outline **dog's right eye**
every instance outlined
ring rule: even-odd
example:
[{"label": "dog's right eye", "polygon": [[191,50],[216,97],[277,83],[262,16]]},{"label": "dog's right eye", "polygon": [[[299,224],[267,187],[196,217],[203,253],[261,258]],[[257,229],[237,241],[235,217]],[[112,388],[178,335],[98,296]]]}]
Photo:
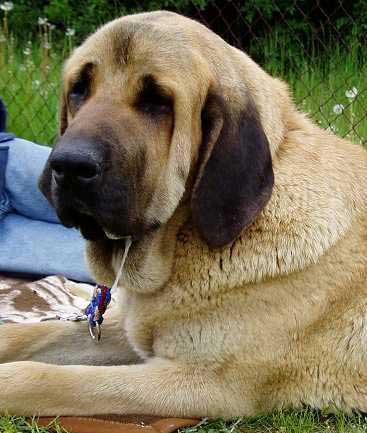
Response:
[{"label": "dog's right eye", "polygon": [[88,94],[88,86],[83,82],[77,82],[72,88],[70,92],[69,93],[69,102],[70,106],[72,109],[74,111],[78,110],[80,106],[84,101],[86,98]]},{"label": "dog's right eye", "polygon": [[93,68],[93,64],[86,64],[80,73],[78,79],[73,83],[69,92],[69,103],[72,110],[76,111],[88,96],[90,91],[90,87]]},{"label": "dog's right eye", "polygon": [[75,83],[69,94],[69,98],[79,98],[83,97],[87,95],[87,87],[86,83],[82,81],[77,81],[79,82]]},{"label": "dog's right eye", "polygon": [[88,87],[82,83],[76,83],[73,87],[69,93],[69,106],[72,113],[78,111],[81,106],[87,97],[88,95]]}]

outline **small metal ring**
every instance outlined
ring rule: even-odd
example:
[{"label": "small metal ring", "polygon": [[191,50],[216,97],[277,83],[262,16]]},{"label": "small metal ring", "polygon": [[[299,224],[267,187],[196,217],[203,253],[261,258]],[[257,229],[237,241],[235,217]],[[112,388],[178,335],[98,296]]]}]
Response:
[{"label": "small metal ring", "polygon": [[95,341],[96,337],[94,333],[94,328],[90,322],[88,324],[88,328],[90,335],[93,341],[94,339]]},{"label": "small metal ring", "polygon": [[97,321],[95,326],[93,326],[89,321],[88,326],[89,332],[92,339],[93,340],[101,341],[101,327],[99,323]]}]

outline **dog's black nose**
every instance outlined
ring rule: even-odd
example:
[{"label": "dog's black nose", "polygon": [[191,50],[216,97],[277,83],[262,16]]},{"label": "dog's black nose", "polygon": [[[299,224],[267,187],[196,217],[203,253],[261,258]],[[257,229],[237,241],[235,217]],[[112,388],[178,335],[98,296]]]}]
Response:
[{"label": "dog's black nose", "polygon": [[76,145],[72,146],[66,146],[58,145],[50,157],[50,164],[53,176],[57,184],[61,186],[67,182],[71,182],[75,185],[84,186],[88,186],[92,185],[98,181],[102,173],[103,159],[101,154],[96,150],[95,146],[91,146],[85,143]]}]

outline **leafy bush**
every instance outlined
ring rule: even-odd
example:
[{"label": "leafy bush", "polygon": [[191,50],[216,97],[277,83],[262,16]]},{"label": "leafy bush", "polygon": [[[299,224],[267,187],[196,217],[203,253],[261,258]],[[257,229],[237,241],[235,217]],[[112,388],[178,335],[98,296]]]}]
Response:
[{"label": "leafy bush", "polygon": [[19,0],[14,2],[14,8],[12,12],[9,16],[9,22],[10,26],[15,32],[16,38],[23,40],[32,40],[35,32],[34,29],[39,17],[47,17],[49,22],[53,23],[60,32],[65,31],[67,27],[72,27],[76,30],[76,34],[79,39],[83,39],[101,25],[106,22],[114,18],[128,14],[133,13],[151,10],[165,9],[181,11],[183,13],[187,12],[190,7],[197,7],[199,10],[205,8],[210,0],[143,0],[139,1],[129,0],[81,0],[77,2],[68,0]]},{"label": "leafy bush", "polygon": [[[116,17],[131,13],[151,10],[164,9],[173,10],[198,19],[213,23],[212,27],[221,34],[226,33],[235,40],[229,41],[241,46],[247,46],[246,38],[241,36],[248,30],[257,34],[267,33],[276,26],[278,33],[282,29],[286,32],[293,31],[303,39],[307,34],[310,38],[325,39],[332,33],[342,38],[351,33],[351,28],[356,27],[361,38],[366,38],[367,22],[367,2],[363,0],[330,2],[322,2],[322,7],[315,7],[321,2],[314,0],[237,0],[82,0],[78,1],[64,0],[14,0],[14,8],[9,17],[9,23],[17,39],[24,40],[32,40],[37,30],[36,24],[39,17],[47,17],[50,22],[56,25],[56,32],[64,32],[67,27],[72,27],[76,30],[77,42],[83,39],[100,25]],[[317,35],[309,33],[310,28],[317,28]],[[219,12],[223,19],[217,20]],[[231,28],[225,28],[227,22]]]}]

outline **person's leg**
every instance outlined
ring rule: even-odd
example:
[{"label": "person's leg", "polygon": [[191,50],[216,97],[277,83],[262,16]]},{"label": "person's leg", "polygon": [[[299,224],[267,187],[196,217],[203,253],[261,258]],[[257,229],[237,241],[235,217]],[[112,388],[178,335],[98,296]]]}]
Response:
[{"label": "person's leg", "polygon": [[38,189],[38,180],[51,149],[44,146],[40,146],[25,140],[4,136],[2,141],[0,135],[0,272],[6,272],[26,273],[43,275],[60,274],[72,279],[88,282],[92,281],[84,260],[84,240],[76,230],[67,229],[61,225],[54,211]]},{"label": "person's leg", "polygon": [[51,151],[51,148],[43,146],[18,138],[5,142],[8,148],[8,159],[5,172],[5,187],[13,208],[19,214],[33,219],[61,224],[54,210],[49,204],[38,188],[38,180],[45,164]]},{"label": "person's leg", "polygon": [[42,275],[48,275],[59,274],[76,281],[93,282],[87,269],[84,258],[84,241],[76,230],[67,229],[60,224],[51,223],[35,220],[13,213],[9,213],[0,222],[0,271]]},{"label": "person's leg", "polygon": [[8,142],[12,141],[14,137],[12,134],[8,134],[4,132],[0,132],[0,222],[4,215],[5,215],[12,210],[12,208],[9,197],[6,190],[5,181],[5,171],[7,166],[9,149]]}]

